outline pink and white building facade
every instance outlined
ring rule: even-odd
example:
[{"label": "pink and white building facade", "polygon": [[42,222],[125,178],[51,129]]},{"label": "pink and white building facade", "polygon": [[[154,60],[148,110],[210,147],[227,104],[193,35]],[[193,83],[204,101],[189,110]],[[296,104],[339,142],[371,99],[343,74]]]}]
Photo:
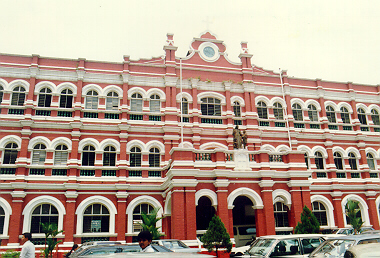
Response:
[{"label": "pink and white building facade", "polygon": [[[18,249],[22,232],[31,232],[37,244],[42,244],[44,235],[39,222],[55,222],[63,233],[57,236],[64,241],[58,246],[63,253],[74,244],[92,240],[115,240],[131,243],[140,230],[141,213],[157,208],[162,219],[158,223],[166,237],[185,240],[189,245],[197,245],[196,237],[203,234],[211,217],[215,214],[221,217],[231,237],[239,245],[255,231],[257,236],[291,232],[299,221],[303,206],[308,206],[320,220],[322,230],[348,226],[344,214],[344,207],[348,199],[358,200],[364,225],[379,229],[380,185],[379,173],[380,145],[380,85],[366,85],[310,79],[289,78],[285,72],[268,71],[252,64],[252,56],[245,42],[241,43],[240,63],[228,60],[226,45],[209,31],[192,40],[187,57],[177,57],[172,34],[168,34],[163,56],[149,59],[131,60],[127,55],[122,62],[108,62],[0,54],[0,228],[1,250]],[[248,135],[247,148],[234,149],[232,131],[237,126]]]}]

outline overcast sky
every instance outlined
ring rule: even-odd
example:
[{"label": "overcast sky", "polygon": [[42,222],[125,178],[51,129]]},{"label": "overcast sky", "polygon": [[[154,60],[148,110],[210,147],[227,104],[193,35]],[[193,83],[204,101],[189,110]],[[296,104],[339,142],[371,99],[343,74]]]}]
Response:
[{"label": "overcast sky", "polygon": [[319,78],[324,80],[370,84],[376,85],[380,83],[380,0],[356,0],[262,0],[124,0],[0,0],[0,53],[29,55],[36,54],[46,57],[53,57],[122,62],[124,55],[130,55],[132,59],[146,58],[162,55],[167,33],[173,33],[178,57],[184,57],[189,49],[190,41],[208,29],[226,44],[229,58],[233,61],[239,61],[240,41],[247,41],[250,53],[253,54],[252,63],[257,66],[276,71],[280,68],[288,71],[289,76],[314,79]]}]

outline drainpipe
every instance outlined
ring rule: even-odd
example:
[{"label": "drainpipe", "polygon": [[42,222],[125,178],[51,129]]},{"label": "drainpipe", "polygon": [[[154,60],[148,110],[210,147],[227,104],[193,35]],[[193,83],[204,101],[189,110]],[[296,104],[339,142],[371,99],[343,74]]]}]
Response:
[{"label": "drainpipe", "polygon": [[290,132],[289,124],[287,110],[287,103],[285,97],[283,81],[282,76],[282,71],[280,67],[279,69],[280,73],[280,77],[282,92],[282,96],[286,106],[285,107],[285,118],[286,124],[288,135],[289,146],[292,151],[292,148]]}]

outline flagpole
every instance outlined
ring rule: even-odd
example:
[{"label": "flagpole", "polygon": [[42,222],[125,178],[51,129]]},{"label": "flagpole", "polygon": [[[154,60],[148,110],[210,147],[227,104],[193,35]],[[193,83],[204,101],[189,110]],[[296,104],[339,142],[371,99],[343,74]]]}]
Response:
[{"label": "flagpole", "polygon": [[182,103],[183,105],[183,101],[182,98],[183,100],[182,83],[182,58],[180,58],[180,100],[181,98],[180,103],[181,107],[180,105],[181,121],[181,147],[183,147],[183,108]]}]

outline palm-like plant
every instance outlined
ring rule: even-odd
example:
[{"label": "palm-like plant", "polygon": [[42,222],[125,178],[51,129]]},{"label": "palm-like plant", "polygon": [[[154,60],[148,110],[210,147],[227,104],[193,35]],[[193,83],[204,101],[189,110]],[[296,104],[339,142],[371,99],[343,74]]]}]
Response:
[{"label": "palm-like plant", "polygon": [[49,257],[52,258],[53,256],[53,251],[58,243],[62,242],[62,240],[58,240],[57,242],[56,236],[61,233],[65,231],[62,230],[58,231],[58,229],[57,224],[45,223],[40,223],[42,228],[42,231],[45,235],[45,249],[43,249],[44,255],[45,258]]},{"label": "palm-like plant", "polygon": [[161,238],[160,237],[164,236],[159,230],[160,227],[156,227],[156,223],[163,218],[161,217],[157,217],[158,212],[160,209],[161,208],[156,208],[148,214],[144,212],[141,214],[142,220],[143,223],[139,223],[142,227],[143,231],[148,231],[152,234],[152,238],[153,240],[157,240]]},{"label": "palm-like plant", "polygon": [[361,231],[360,230],[360,229],[364,222],[362,220],[361,216],[357,216],[360,211],[359,203],[356,201],[352,200],[348,200],[345,207],[345,213],[348,219],[347,223],[352,225],[350,226],[352,226],[354,230],[354,234],[356,234]]}]

